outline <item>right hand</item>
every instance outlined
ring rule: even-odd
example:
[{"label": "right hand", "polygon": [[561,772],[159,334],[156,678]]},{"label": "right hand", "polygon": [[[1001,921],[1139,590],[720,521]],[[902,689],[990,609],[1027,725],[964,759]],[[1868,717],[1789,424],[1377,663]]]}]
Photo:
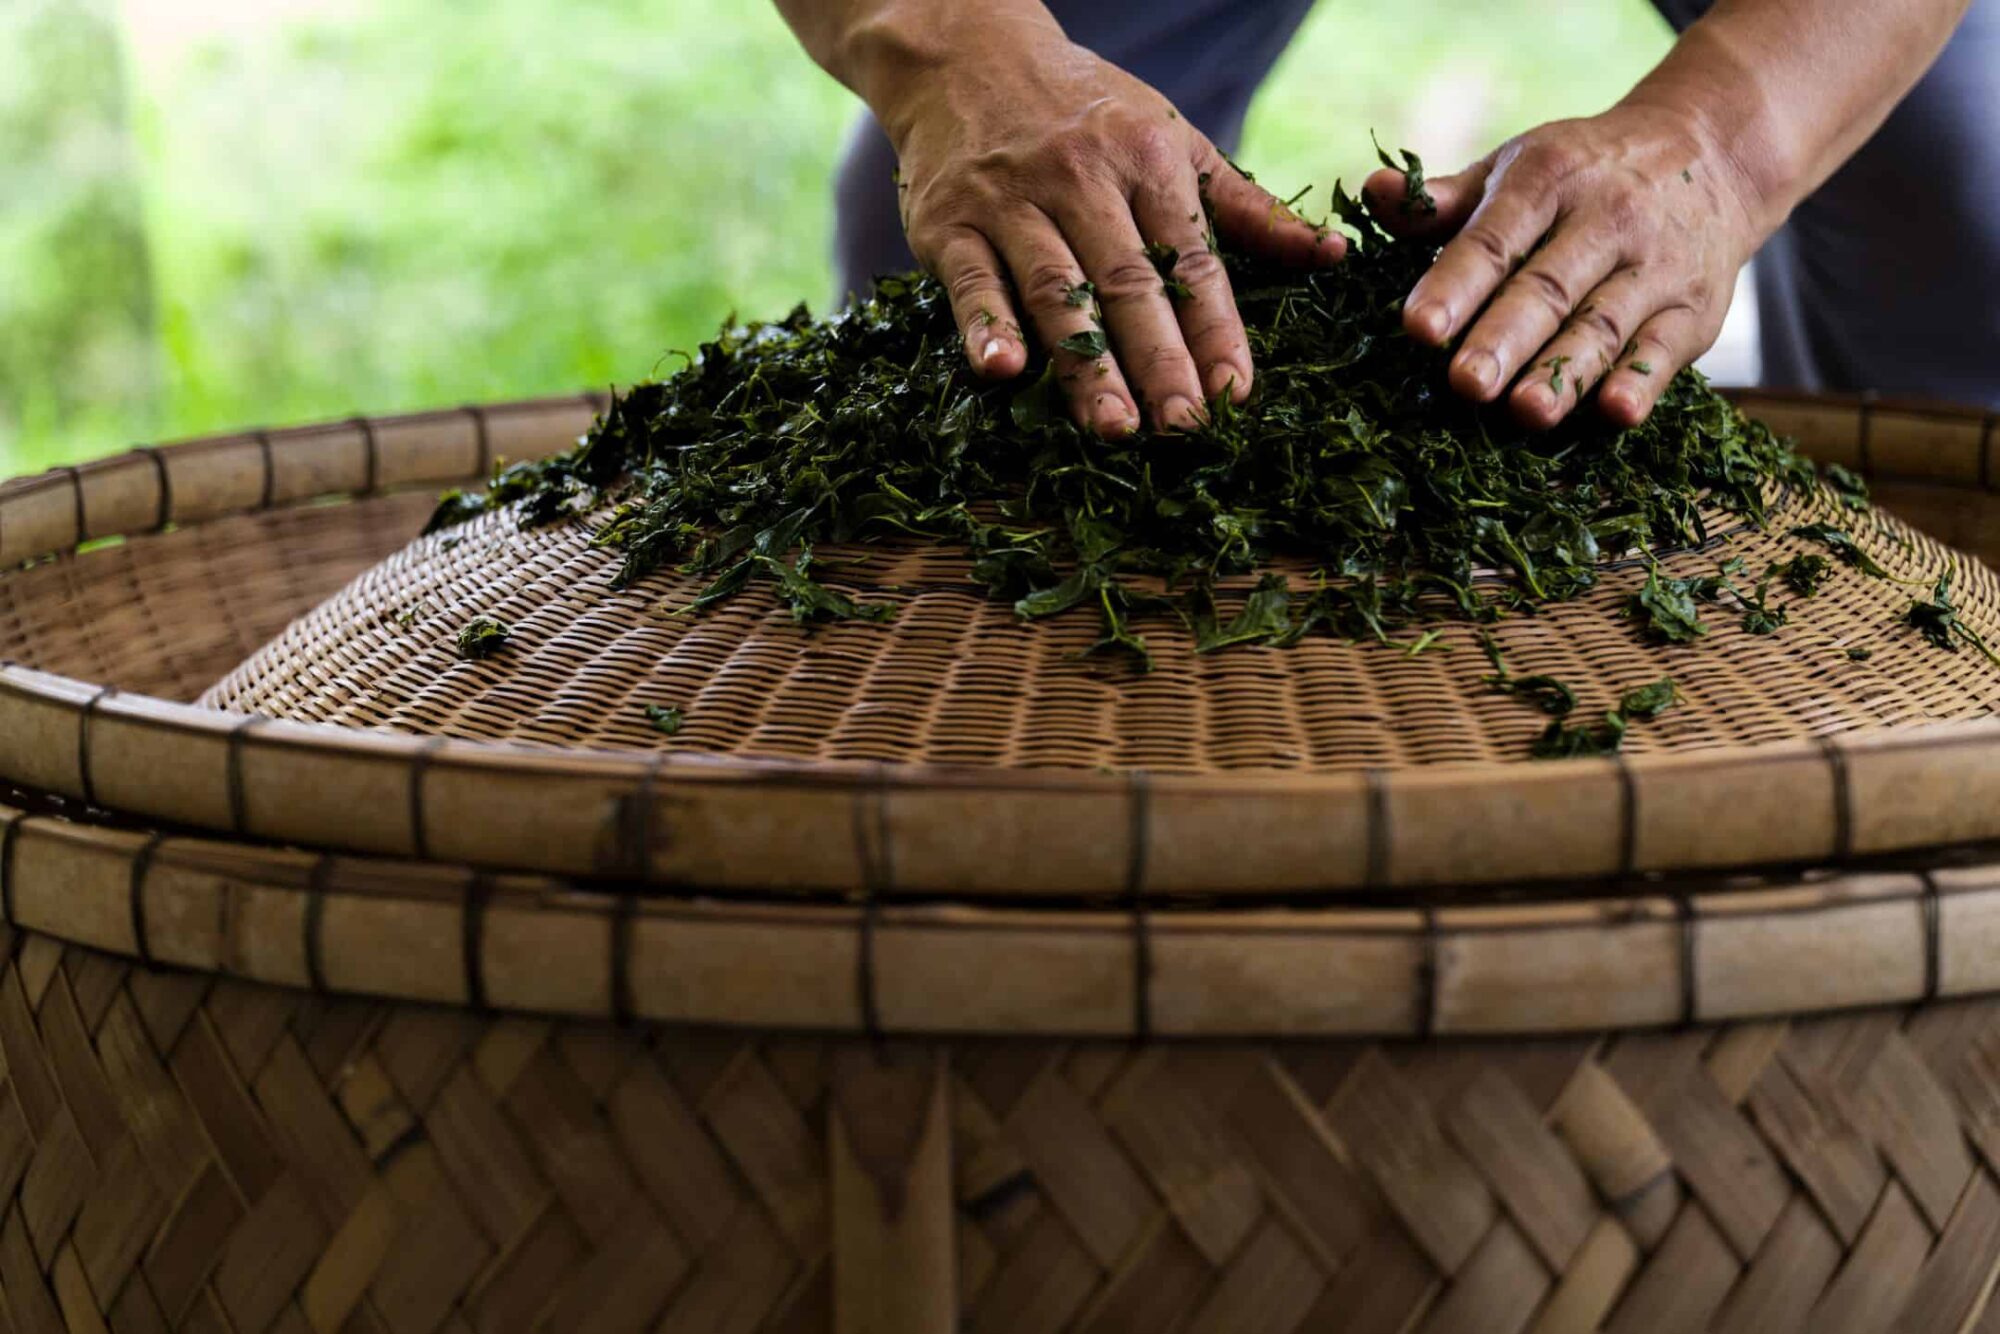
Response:
[{"label": "right hand", "polygon": [[[877,109],[898,150],[901,210],[912,252],[946,286],[973,371],[992,380],[1016,377],[1027,367],[1024,324],[1049,348],[1077,423],[1106,438],[1128,434],[1145,418],[1155,430],[1187,429],[1206,419],[1205,401],[1226,393],[1239,402],[1249,393],[1253,372],[1250,349],[1222,263],[1211,249],[1202,204],[1206,196],[1220,237],[1278,261],[1303,266],[1336,262],[1346,251],[1341,235],[1309,225],[1238,171],[1152,87],[1068,41],[1056,25],[1011,17],[980,30],[935,64],[899,81],[895,107]],[[1173,296],[1152,256],[1176,250]],[[1107,352],[1090,355],[1100,318]]]}]

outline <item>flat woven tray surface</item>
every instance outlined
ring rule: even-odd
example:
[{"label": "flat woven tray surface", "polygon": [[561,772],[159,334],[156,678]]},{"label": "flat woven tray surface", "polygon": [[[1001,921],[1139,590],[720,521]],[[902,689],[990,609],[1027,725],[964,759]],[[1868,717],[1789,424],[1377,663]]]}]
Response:
[{"label": "flat woven tray surface", "polygon": [[[524,531],[505,513],[410,544],[303,617],[204,696],[203,703],[276,717],[471,739],[839,760],[1199,773],[1249,769],[1331,772],[1461,761],[1524,759],[1546,718],[1485,684],[1491,668],[1471,627],[1452,622],[1426,651],[1316,637],[1288,650],[1241,649],[1196,656],[1187,632],[1163,618],[1142,625],[1158,664],[1149,676],[1116,661],[1077,656],[1099,633],[1089,611],[1026,624],[968,580],[962,558],[933,548],[874,546],[822,551],[828,562],[855,560],[834,582],[899,608],[891,624],[802,628],[763,586],[697,615],[674,615],[707,581],[666,571],[614,593],[615,554],[590,547],[587,523]],[[1816,519],[1846,525],[1905,585],[1842,569],[1777,635],[1749,636],[1725,605],[1704,610],[1711,632],[1696,646],[1649,645],[1619,609],[1646,574],[1635,561],[1610,570],[1586,598],[1506,620],[1494,630],[1513,672],[1553,674],[1579,691],[1579,719],[1600,715],[1627,689],[1671,674],[1687,700],[1660,720],[1633,726],[1627,749],[1684,751],[1990,715],[2000,703],[2000,672],[1973,651],[1942,652],[1902,623],[1910,598],[1956,561],[1955,596],[1967,625],[2000,644],[2000,579],[1884,514],[1849,516],[1826,501],[1791,501],[1766,534],[1747,530],[1664,563],[1678,577],[1712,574],[1721,560],[1741,556],[1754,577],[1771,561],[1823,549],[1785,530]],[[514,629],[509,646],[488,662],[457,658],[455,635],[473,615],[498,616]],[[669,742],[648,723],[645,705],[681,708],[686,726]],[[382,539],[374,522],[347,526],[358,545]],[[398,522],[414,518],[408,498],[395,502]]]}]

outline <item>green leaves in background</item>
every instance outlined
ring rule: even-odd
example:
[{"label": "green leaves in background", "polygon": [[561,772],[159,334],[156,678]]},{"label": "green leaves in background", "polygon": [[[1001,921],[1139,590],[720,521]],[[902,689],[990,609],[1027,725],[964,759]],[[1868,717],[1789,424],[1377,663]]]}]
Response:
[{"label": "green leaves in background", "polygon": [[[0,18],[0,475],[194,432],[633,382],[650,374],[669,348],[692,348],[732,310],[777,310],[830,289],[831,174],[856,103],[803,56],[770,5],[722,0],[580,0],[576,3],[352,0],[272,5],[246,0],[13,0]],[[1543,0],[1420,0],[1387,9],[1353,0],[1320,0],[1252,110],[1242,154],[1272,180],[1323,181],[1364,170],[1372,150],[1324,131],[1327,125],[1378,125],[1450,169],[1532,123],[1607,106],[1665,49],[1668,32],[1645,4],[1584,5],[1549,25]]]}]

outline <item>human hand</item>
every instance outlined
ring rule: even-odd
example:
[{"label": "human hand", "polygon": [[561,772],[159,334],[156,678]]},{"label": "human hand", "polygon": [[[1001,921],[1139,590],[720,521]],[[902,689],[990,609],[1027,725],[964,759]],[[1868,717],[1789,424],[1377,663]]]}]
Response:
[{"label": "human hand", "polygon": [[1395,232],[1447,241],[1436,262],[1405,299],[1404,324],[1411,336],[1437,346],[1462,336],[1448,371],[1455,391],[1485,403],[1503,394],[1523,422],[1543,429],[1561,421],[1594,386],[1600,411],[1620,427],[1642,422],[1675,373],[1713,345],[1731,301],[1736,274],[1773,226],[1746,175],[1694,119],[1664,106],[1626,103],[1595,118],[1556,122],[1520,135],[1460,174],[1428,181],[1436,213],[1406,207],[1404,173],[1386,169],[1372,174],[1363,191],[1376,218]]},{"label": "human hand", "polygon": [[1051,354],[1073,414],[1083,428],[1111,438],[1138,429],[1141,408],[1157,430],[1183,429],[1203,421],[1205,401],[1225,392],[1241,402],[1254,376],[1250,350],[1223,265],[1210,246],[1204,196],[1219,236],[1281,262],[1305,265],[1336,261],[1345,251],[1344,238],[1307,224],[1238,171],[1153,88],[1068,41],[1053,23],[1031,25],[1014,16],[965,39],[966,21],[941,63],[899,81],[895,106],[876,108],[899,152],[902,213],[912,252],[946,286],[973,371],[996,380],[1020,375],[1028,361],[1022,318]]}]

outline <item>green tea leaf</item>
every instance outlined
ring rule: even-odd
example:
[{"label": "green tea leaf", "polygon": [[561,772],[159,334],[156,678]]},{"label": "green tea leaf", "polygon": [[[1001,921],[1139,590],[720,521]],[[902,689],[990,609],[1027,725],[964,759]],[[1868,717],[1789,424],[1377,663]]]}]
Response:
[{"label": "green tea leaf", "polygon": [[1695,593],[1701,586],[1700,581],[1662,577],[1659,567],[1653,566],[1640,590],[1631,597],[1628,612],[1639,620],[1651,637],[1667,643],[1687,643],[1707,633],[1695,603]]},{"label": "green tea leaf", "polygon": [[1663,677],[1656,682],[1629,690],[1622,696],[1619,711],[1626,719],[1651,719],[1657,717],[1677,702],[1680,697],[1677,685],[1672,678]]},{"label": "green tea leaf", "polygon": [[1536,759],[1567,759],[1611,755],[1621,750],[1627,729],[1626,719],[1620,713],[1610,712],[1599,723],[1572,725],[1559,720],[1552,721],[1534,743],[1531,752]]},{"label": "green tea leaf", "polygon": [[1792,527],[1789,534],[1819,542],[1830,550],[1843,562],[1874,578],[1891,579],[1890,573],[1863,550],[1846,530],[1821,522]]},{"label": "green tea leaf", "polygon": [[1102,357],[1107,354],[1109,347],[1105,333],[1100,329],[1094,329],[1069,335],[1058,344],[1062,349],[1075,355],[1090,358]]},{"label": "green tea leaf", "polygon": [[512,634],[511,628],[504,622],[490,616],[481,615],[471,618],[461,629],[456,640],[457,656],[464,660],[475,661],[490,658],[506,646]]}]

